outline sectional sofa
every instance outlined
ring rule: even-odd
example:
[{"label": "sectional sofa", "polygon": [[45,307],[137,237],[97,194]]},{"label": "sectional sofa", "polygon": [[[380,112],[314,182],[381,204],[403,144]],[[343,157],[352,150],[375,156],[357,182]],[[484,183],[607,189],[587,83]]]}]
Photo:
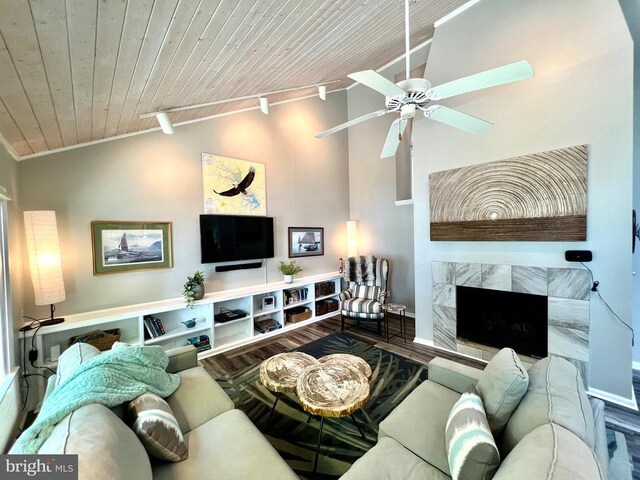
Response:
[{"label": "sectional sofa", "polygon": [[[110,409],[98,404],[91,404],[76,410],[57,424],[52,434],[38,452],[44,454],[79,454],[79,480],[182,479],[207,478],[237,480],[260,479],[295,480],[299,479],[243,412],[234,408],[234,404],[219,386],[203,368],[198,366],[196,350],[191,345],[168,351],[169,359],[168,372],[178,374],[181,382],[177,390],[166,400],[174,414],[188,446],[189,458],[177,463],[161,462],[149,457],[138,437],[124,421],[124,406]],[[56,387],[60,375],[65,375],[86,359],[99,354],[98,350],[86,345],[66,355],[58,365],[58,374],[49,378],[46,396]]]},{"label": "sectional sofa", "polygon": [[[378,443],[354,464],[340,480],[444,480],[452,478],[445,438],[447,422],[453,407],[470,385],[477,386],[483,401],[501,405],[512,402],[515,409],[504,414],[502,431],[495,439],[500,451],[500,462],[493,480],[592,480],[608,479],[608,455],[605,430],[603,401],[587,398],[580,374],[572,364],[558,356],[541,359],[526,372],[519,372],[514,377],[513,370],[524,369],[512,349],[503,349],[483,371],[439,358],[433,359],[429,365],[429,379],[416,388],[380,425]],[[511,398],[520,387],[520,398]],[[476,478],[491,478],[480,473]],[[505,376],[511,370],[512,376]]]}]

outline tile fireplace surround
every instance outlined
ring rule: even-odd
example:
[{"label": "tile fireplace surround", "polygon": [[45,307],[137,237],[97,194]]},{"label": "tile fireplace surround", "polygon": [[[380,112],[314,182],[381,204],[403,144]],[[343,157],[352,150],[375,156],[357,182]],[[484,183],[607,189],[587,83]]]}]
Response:
[{"label": "tile fireplace surround", "polygon": [[585,269],[536,267],[526,266],[447,262],[432,262],[433,293],[433,337],[435,346],[455,351],[486,360],[490,359],[497,349],[473,344],[463,343],[456,339],[456,286],[463,286],[487,289],[543,295],[548,296],[548,354],[564,357],[578,367],[586,384],[588,380],[590,307],[589,303],[591,283],[589,272]]}]

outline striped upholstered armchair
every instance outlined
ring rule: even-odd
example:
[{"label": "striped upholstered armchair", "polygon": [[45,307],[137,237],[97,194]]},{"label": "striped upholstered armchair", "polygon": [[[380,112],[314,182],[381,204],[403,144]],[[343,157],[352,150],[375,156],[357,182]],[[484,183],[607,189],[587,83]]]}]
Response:
[{"label": "striped upholstered armchair", "polygon": [[344,277],[349,287],[340,293],[341,307],[341,331],[344,330],[345,318],[353,319],[357,321],[377,321],[377,333],[381,335],[381,325],[385,312],[382,306],[385,302],[388,293],[387,288],[389,269],[389,263],[387,259],[383,259],[372,256],[361,256],[357,257],[349,257],[344,263]]}]

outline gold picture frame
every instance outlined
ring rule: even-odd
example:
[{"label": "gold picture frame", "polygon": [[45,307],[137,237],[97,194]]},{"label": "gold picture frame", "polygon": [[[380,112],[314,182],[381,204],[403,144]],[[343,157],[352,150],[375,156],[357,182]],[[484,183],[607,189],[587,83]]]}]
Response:
[{"label": "gold picture frame", "polygon": [[169,268],[173,268],[172,257],[172,222],[98,221],[92,221],[91,226],[93,269],[93,275],[99,275]]}]

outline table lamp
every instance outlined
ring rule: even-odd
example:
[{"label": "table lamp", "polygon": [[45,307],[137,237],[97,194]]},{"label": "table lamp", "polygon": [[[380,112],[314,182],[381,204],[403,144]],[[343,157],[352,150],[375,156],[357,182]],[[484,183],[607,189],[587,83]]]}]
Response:
[{"label": "table lamp", "polygon": [[65,289],[62,272],[60,250],[55,211],[24,211],[24,217],[27,247],[36,305],[50,305],[51,318],[41,322],[41,325],[50,325],[63,322],[64,318],[54,318],[55,304],[66,299]]}]

